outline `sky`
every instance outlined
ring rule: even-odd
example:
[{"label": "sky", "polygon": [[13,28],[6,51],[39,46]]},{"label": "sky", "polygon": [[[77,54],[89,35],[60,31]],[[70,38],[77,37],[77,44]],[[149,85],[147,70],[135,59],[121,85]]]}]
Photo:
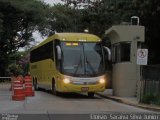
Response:
[{"label": "sky", "polygon": [[51,5],[59,3],[62,3],[61,0],[45,0],[43,1]]}]

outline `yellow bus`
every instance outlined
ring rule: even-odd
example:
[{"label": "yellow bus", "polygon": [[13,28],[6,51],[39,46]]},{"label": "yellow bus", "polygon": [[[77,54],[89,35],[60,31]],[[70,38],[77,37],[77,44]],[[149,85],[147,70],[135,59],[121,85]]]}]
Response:
[{"label": "yellow bus", "polygon": [[105,90],[106,81],[106,74],[105,76],[106,70],[105,59],[107,58],[104,54],[105,49],[104,48],[101,43],[101,39],[98,37],[94,35],[86,33],[55,33],[55,34],[51,36],[47,39],[45,40],[37,46],[32,49],[30,53],[30,73],[33,79],[33,84],[35,89],[40,88],[51,89],[52,91],[55,95],[59,95],[59,93],[74,92],[87,92],[89,97],[93,97],[96,91],[97,92],[101,92]]}]

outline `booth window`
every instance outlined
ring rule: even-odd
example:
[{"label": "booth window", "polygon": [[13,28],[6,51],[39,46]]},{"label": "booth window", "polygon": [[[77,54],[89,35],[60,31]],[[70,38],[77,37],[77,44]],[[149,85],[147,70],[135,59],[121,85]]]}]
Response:
[{"label": "booth window", "polygon": [[122,42],[120,43],[119,43],[112,45],[112,62],[114,63],[125,62],[129,62],[130,60],[130,53],[131,43],[129,42]]}]

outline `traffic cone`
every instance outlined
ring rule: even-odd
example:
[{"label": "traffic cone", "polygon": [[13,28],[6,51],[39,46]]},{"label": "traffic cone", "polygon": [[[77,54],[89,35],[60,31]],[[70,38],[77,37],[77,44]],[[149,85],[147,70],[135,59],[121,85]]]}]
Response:
[{"label": "traffic cone", "polygon": [[23,86],[23,77],[22,76],[18,76],[17,78],[12,81],[12,100],[14,100],[18,101],[25,100],[25,96]]},{"label": "traffic cone", "polygon": [[30,75],[26,75],[24,78],[25,90],[24,89],[25,95],[26,96],[34,96],[35,94],[33,89],[32,80],[31,76]]}]

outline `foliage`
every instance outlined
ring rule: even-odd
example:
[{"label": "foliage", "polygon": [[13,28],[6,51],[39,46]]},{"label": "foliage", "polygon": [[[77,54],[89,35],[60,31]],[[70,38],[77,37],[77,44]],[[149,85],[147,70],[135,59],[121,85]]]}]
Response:
[{"label": "foliage", "polygon": [[158,0],[147,0],[142,2],[141,0],[141,2],[137,0],[136,2],[137,6],[139,9],[139,13],[141,20],[141,24],[145,26],[146,28],[146,42],[147,46],[149,49],[149,53],[150,59],[149,59],[151,63],[159,63],[160,59],[159,42],[160,44],[159,40],[160,36],[159,37],[160,25],[159,23],[160,19],[160,1]]},{"label": "foliage", "polygon": [[8,61],[8,66],[6,70],[7,75],[10,75],[11,73],[18,74],[22,74],[24,75],[27,71],[28,73],[29,67],[28,69],[29,59],[29,55],[27,51],[23,52],[17,52],[9,55],[8,58],[9,58]]},{"label": "foliage", "polygon": [[159,100],[160,96],[159,95],[151,93],[149,93],[144,95],[143,96],[143,97],[141,101],[143,103],[149,104],[153,104],[160,105],[160,98]]},{"label": "foliage", "polygon": [[2,17],[2,13],[0,11],[0,32],[2,32],[2,21],[3,23]]},{"label": "foliage", "polygon": [[[49,21],[50,29],[52,32],[56,31],[59,32],[70,32],[77,31],[77,22],[79,21],[77,21],[80,16],[79,11],[71,8],[71,7],[64,6],[64,5],[59,4],[57,5],[56,5],[51,8],[49,14],[50,12],[49,17],[50,17]],[[53,33],[49,33],[52,34],[53,34]]]},{"label": "foliage", "polygon": [[6,66],[8,59],[8,55],[17,51],[19,47],[23,47],[29,42],[34,40],[32,36],[32,34],[35,30],[44,31],[47,26],[47,13],[49,6],[44,3],[40,1],[34,0],[9,0],[0,0],[0,66],[1,72],[0,70],[0,75],[4,75],[4,70]]},{"label": "foliage", "polygon": [[[89,29],[89,32],[97,35],[102,37],[106,30],[114,24],[119,24],[124,21],[125,21],[129,22],[131,16],[135,15],[135,10],[133,10],[133,6],[131,1],[119,0],[120,1],[112,0],[82,0],[84,1],[78,0],[79,1],[71,0],[61,0],[64,1],[66,6],[72,8],[72,10],[76,10],[74,9],[81,11],[79,12],[80,16],[79,19],[80,19],[78,24],[77,22],[77,26],[81,28],[81,30],[84,29]],[[124,12],[124,11],[128,11],[129,12]],[[82,6],[79,6],[80,5]]]},{"label": "foliage", "polygon": [[1,19],[3,22],[1,23],[2,27],[0,34],[1,38],[0,40],[1,46],[1,51],[5,52],[10,53],[16,50],[20,47],[21,47],[25,46],[28,41],[32,41],[33,40],[32,36],[32,32],[36,30],[40,30],[44,25],[45,21],[45,10],[47,6],[43,3],[35,0],[12,0],[0,0],[0,12],[2,15]]},{"label": "foliage", "polygon": [[[78,0],[61,0],[64,1],[66,6],[72,7],[72,9],[79,9],[81,14],[79,20],[80,18],[80,23],[76,23],[80,25],[77,25],[84,29],[85,28],[89,29],[90,32],[98,35],[102,37],[106,30],[113,25],[121,24],[123,22],[128,22],[130,25],[130,20],[131,16],[138,16],[140,19],[140,25],[146,26],[145,27],[145,42],[146,46],[149,50],[149,64],[154,64],[159,63],[160,59],[159,43],[160,35],[159,33],[160,29],[160,23],[159,25],[160,17],[160,1],[158,0],[82,0],[84,1]],[[79,5],[83,5],[83,7],[79,7]],[[87,3],[87,7],[85,6]]]},{"label": "foliage", "polygon": [[[139,16],[140,20],[140,25],[144,25],[146,32],[145,36],[146,44],[149,49],[149,63],[159,63],[160,59],[159,43],[160,33],[159,35],[160,27],[159,23],[160,19],[160,0],[61,0],[65,4],[58,4],[51,7],[40,0],[0,0],[0,69],[4,69],[6,67],[5,65],[8,61],[8,55],[16,51],[20,47],[25,46],[28,42],[33,41],[32,33],[37,30],[43,35],[50,35],[54,33],[54,31],[61,32],[82,32],[87,28],[91,34],[92,33],[105,38],[103,39],[108,40],[103,44],[109,44],[106,46],[110,46],[109,39],[104,37],[105,30],[109,29],[113,25],[121,24],[122,22],[126,22],[130,23],[131,16]],[[2,74],[0,70],[0,75]]]},{"label": "foliage", "polygon": [[22,70],[22,66],[13,64],[10,64],[8,67],[8,73],[10,74],[19,75],[23,75],[24,73],[23,68]]}]

